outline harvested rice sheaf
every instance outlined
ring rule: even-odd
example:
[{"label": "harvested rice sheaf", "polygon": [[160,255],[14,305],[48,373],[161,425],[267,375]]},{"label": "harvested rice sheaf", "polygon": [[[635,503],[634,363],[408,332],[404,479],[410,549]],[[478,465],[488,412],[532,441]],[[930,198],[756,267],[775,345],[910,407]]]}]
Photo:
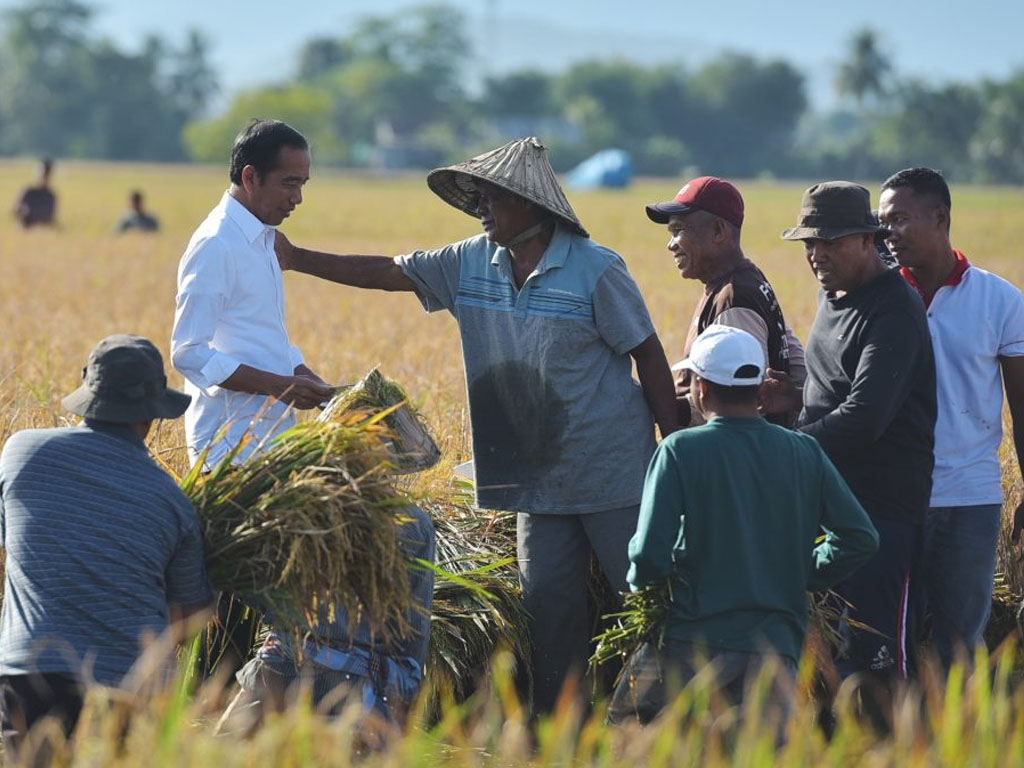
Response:
[{"label": "harvested rice sheaf", "polygon": [[[638,591],[625,594],[622,611],[604,617],[612,623],[596,639],[597,647],[590,660],[591,666],[598,667],[614,660],[624,661],[645,642],[653,642],[660,645],[660,632],[668,615],[672,599],[670,580],[662,584],[648,585]],[[836,628],[842,616],[846,603],[833,592],[829,591],[824,593],[808,593],[809,630],[821,636],[833,653],[839,646],[839,636]],[[864,624],[854,623],[859,628],[871,631]]]},{"label": "harvested rice sheaf", "polygon": [[414,407],[404,389],[394,381],[387,378],[375,367],[358,383],[339,392],[327,406],[321,415],[322,420],[336,419],[349,412],[363,411],[372,414],[381,414],[388,431],[385,437],[393,464],[398,472],[413,472],[425,470],[433,466],[439,461],[441,454],[423,418]]},{"label": "harvested rice sheaf", "polygon": [[321,604],[344,608],[351,624],[363,615],[387,643],[407,630],[403,614],[411,602],[405,557],[399,545],[398,528],[403,522],[402,511],[411,502],[397,487],[383,439],[386,430],[362,413],[339,414],[329,420],[302,422],[277,436],[264,449],[237,465],[231,464],[244,444],[238,445],[210,474],[199,473],[202,462],[182,481],[182,488],[197,508],[204,530],[209,577],[214,586],[273,613],[277,626],[302,632],[309,628]]},{"label": "harvested rice sheaf", "polygon": [[422,504],[433,518],[437,539],[437,560],[438,570],[433,599],[430,646],[427,670],[436,695],[444,693],[462,701],[474,691],[489,668],[490,658],[499,647],[510,651],[520,674],[528,675],[531,646],[515,561],[515,515],[511,513],[480,512],[455,495]]}]

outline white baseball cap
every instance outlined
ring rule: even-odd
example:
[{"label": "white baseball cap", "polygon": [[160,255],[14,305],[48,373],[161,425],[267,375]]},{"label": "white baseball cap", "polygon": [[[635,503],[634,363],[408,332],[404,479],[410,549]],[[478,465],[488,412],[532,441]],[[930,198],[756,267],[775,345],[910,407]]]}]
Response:
[{"label": "white baseball cap", "polygon": [[[759,341],[751,334],[740,329],[719,325],[711,325],[694,341],[688,357],[680,363],[678,367],[691,371],[701,378],[723,386],[755,386],[762,382],[765,369],[765,353]],[[744,367],[755,371],[745,376],[736,376]]]}]

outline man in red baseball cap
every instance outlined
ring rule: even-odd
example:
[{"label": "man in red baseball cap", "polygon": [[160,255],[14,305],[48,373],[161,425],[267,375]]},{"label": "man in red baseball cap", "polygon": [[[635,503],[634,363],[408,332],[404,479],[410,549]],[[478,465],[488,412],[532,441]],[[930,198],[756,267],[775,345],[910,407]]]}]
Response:
[{"label": "man in red baseball cap", "polygon": [[[718,177],[704,176],[685,183],[672,200],[649,205],[645,209],[651,221],[667,226],[670,238],[667,246],[684,278],[701,280],[706,290],[695,310],[684,350],[687,357],[695,340],[708,326],[715,324],[738,328],[755,335],[764,350],[768,368],[785,371],[802,382],[804,375],[802,346],[787,325],[771,285],[758,267],[744,256],[739,243],[745,208],[741,194],[733,184]],[[704,423],[699,410],[693,407],[690,372],[675,365],[679,425],[690,426]],[[768,418],[780,423],[788,421],[788,414],[774,414]]]}]

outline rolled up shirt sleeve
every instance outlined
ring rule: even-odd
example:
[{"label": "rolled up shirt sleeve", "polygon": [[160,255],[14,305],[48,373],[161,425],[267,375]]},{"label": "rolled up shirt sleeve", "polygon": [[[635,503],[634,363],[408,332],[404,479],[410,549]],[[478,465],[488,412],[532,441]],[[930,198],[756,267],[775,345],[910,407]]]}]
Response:
[{"label": "rolled up shirt sleeve", "polygon": [[179,269],[175,317],[171,341],[171,357],[174,368],[193,384],[208,394],[216,392],[217,386],[231,375],[240,365],[239,361],[216,350],[213,345],[213,337],[225,305],[231,278],[227,260],[218,241],[211,239],[199,243],[183,260]]}]

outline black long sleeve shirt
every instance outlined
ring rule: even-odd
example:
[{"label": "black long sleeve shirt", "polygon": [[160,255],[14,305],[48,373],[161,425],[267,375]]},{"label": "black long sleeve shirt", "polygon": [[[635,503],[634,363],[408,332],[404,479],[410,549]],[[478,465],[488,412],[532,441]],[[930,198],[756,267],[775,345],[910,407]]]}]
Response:
[{"label": "black long sleeve shirt", "polygon": [[837,299],[822,293],[806,349],[807,378],[803,392],[804,406],[797,425],[800,430],[816,438],[869,514],[920,524],[930,499],[936,412],[935,369],[930,336],[922,300],[896,270],[888,270],[874,280]]}]

